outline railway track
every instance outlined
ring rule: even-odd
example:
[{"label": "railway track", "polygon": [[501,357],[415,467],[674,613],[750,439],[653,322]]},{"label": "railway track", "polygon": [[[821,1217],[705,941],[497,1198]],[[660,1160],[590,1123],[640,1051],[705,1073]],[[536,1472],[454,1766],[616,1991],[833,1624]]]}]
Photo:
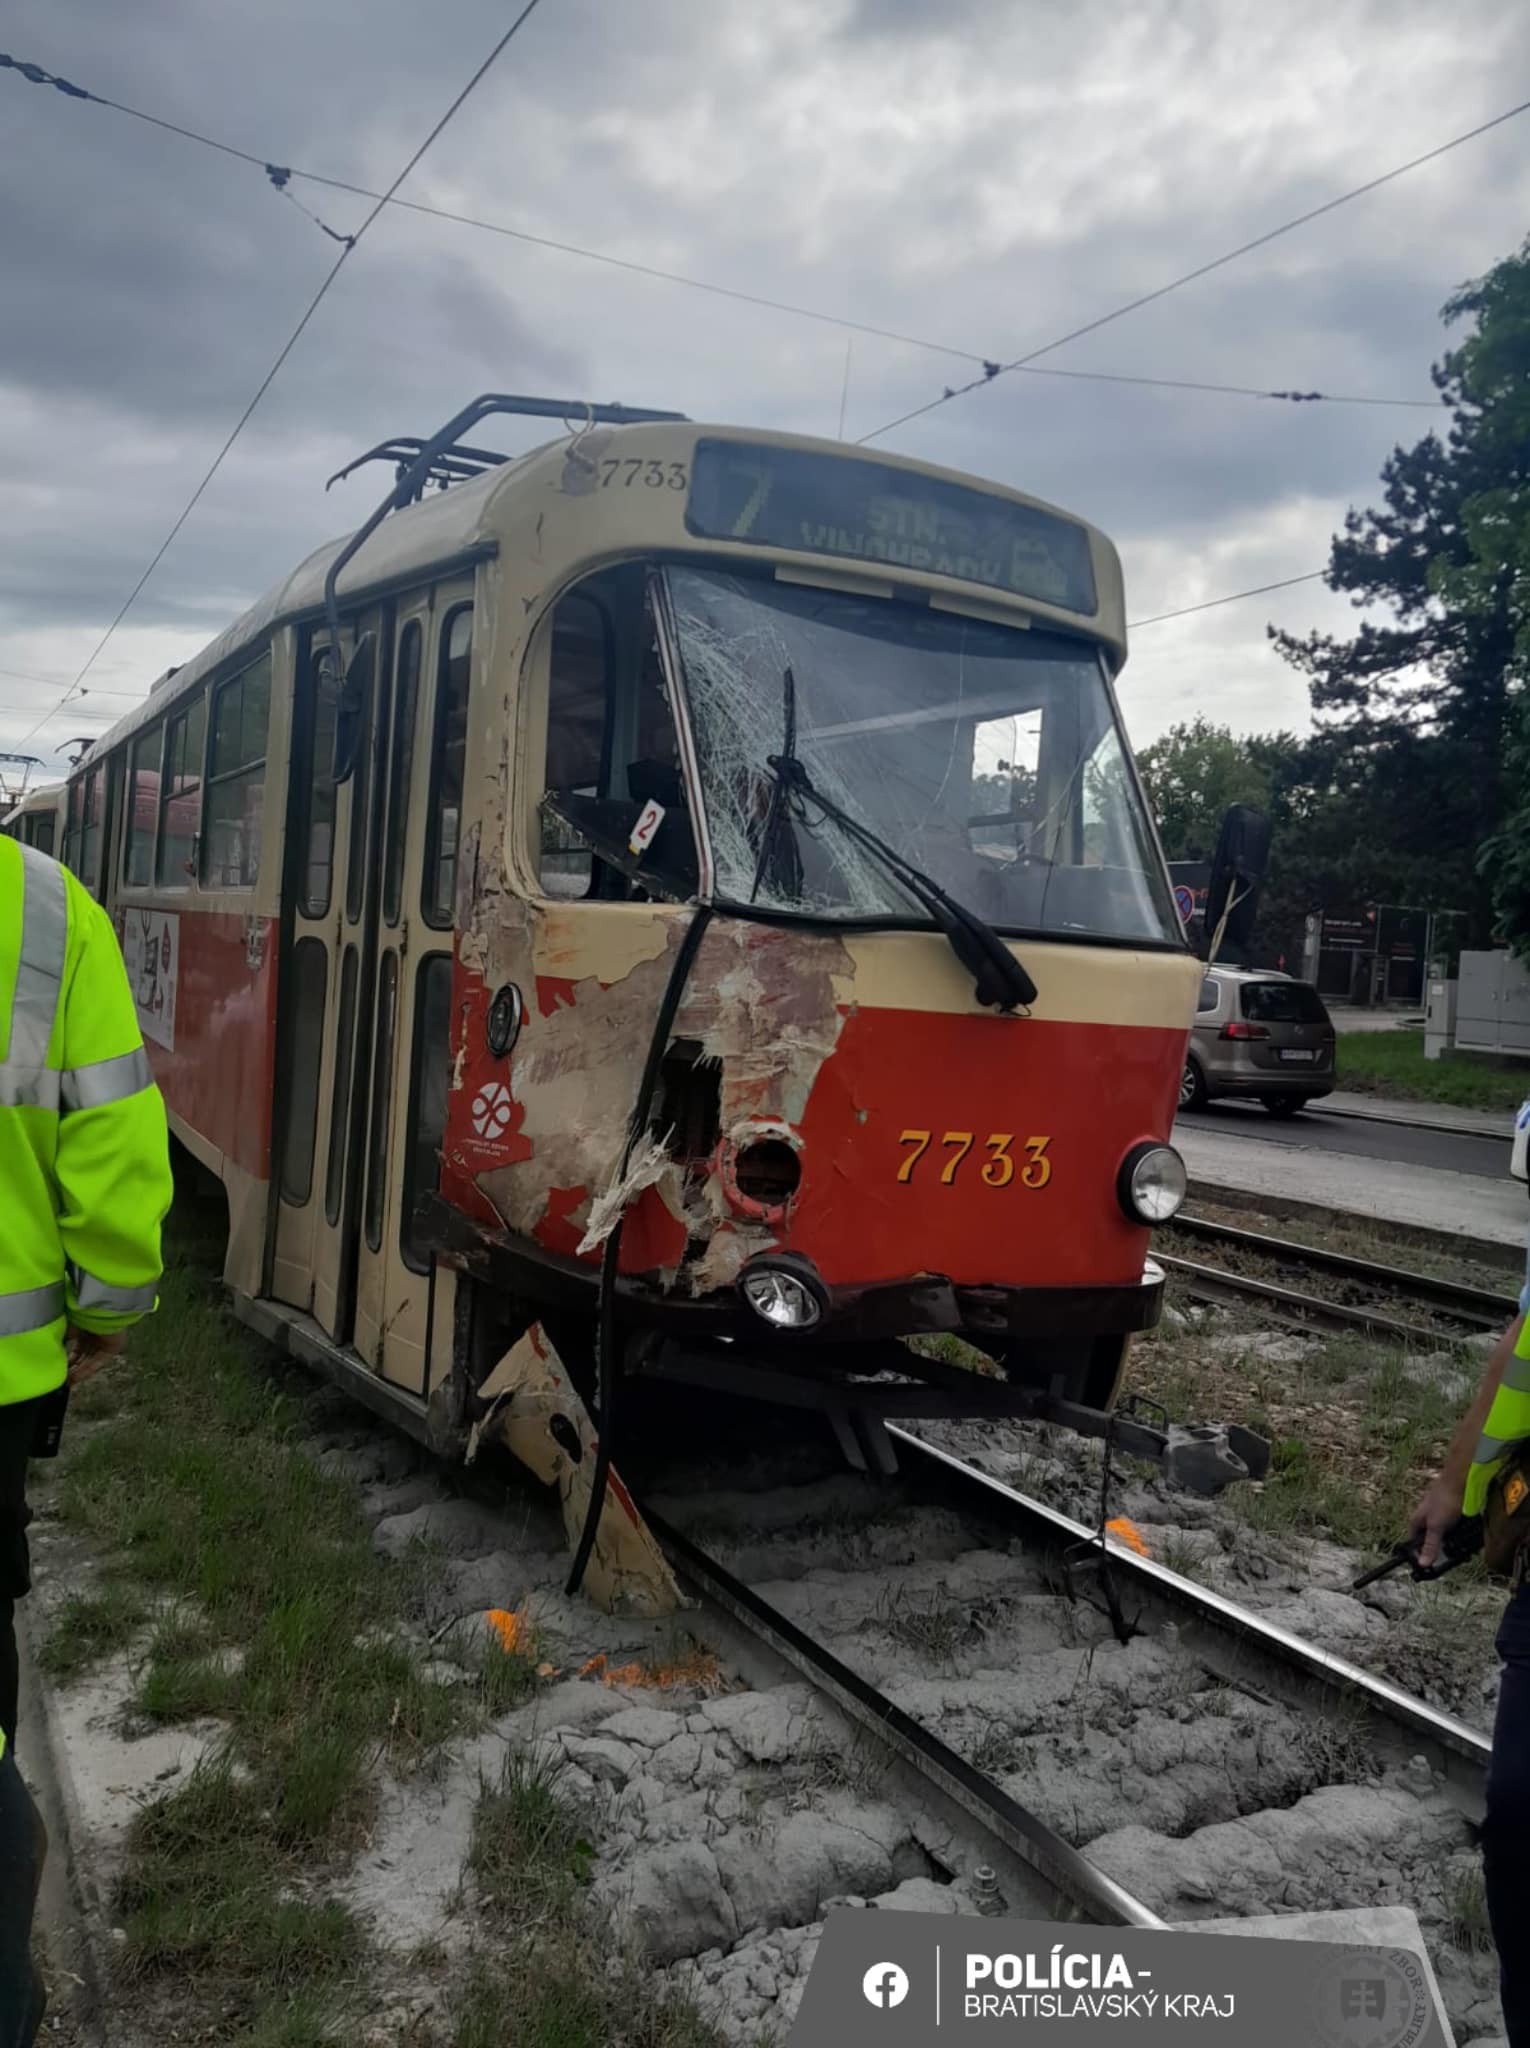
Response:
[{"label": "railway track", "polygon": [[1339,1289],[1360,1289],[1388,1303],[1428,1310],[1431,1323],[1414,1323],[1385,1309],[1303,1289],[1240,1271],[1233,1266],[1191,1260],[1155,1249],[1156,1261],[1183,1282],[1187,1292],[1204,1301],[1237,1303],[1258,1302],[1282,1321],[1431,1348],[1443,1341],[1502,1329],[1517,1311],[1516,1300],[1487,1290],[1182,1214],[1174,1219],[1173,1231],[1210,1245],[1257,1256],[1283,1272],[1319,1279]]},{"label": "railway track", "polygon": [[[1120,1643],[1099,1585],[1100,1548],[1091,1530],[903,1429],[893,1428],[901,1475],[842,1551],[856,1562],[813,1566],[804,1533],[822,1501],[791,1502],[791,1489],[717,1490],[645,1500],[645,1512],[681,1577],[727,1626],[784,1663],[834,1705],[969,1840],[968,1885],[983,1864],[1000,1873],[999,1907],[1015,1915],[1154,1927],[1207,1916],[1215,1909],[1204,1890],[1177,1891],[1171,1866],[1181,1843],[1194,1855],[1222,1821],[1274,1826],[1311,1792],[1319,1809],[1339,1787],[1412,1785],[1432,1851],[1480,1817],[1489,1742],[1480,1732],[1336,1654],[1107,1538],[1103,1557],[1131,1638]],[[1313,1860],[1288,1911],[1366,1904],[1366,1879],[1349,1877],[1343,1843],[1326,1892],[1322,1812],[1300,1822]],[[1143,1862],[1130,1822],[1163,1832],[1163,1850]],[[1217,1902],[1225,1914],[1264,1910],[1246,1895]]]}]

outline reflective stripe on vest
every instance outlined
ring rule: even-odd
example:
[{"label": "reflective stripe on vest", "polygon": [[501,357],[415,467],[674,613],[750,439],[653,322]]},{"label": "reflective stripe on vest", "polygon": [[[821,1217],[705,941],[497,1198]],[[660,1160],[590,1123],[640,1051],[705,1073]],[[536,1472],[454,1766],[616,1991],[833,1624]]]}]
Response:
[{"label": "reflective stripe on vest", "polygon": [[153,1077],[146,1052],[141,1046],[131,1052],[64,1071],[61,1075],[61,1107],[64,1112],[100,1108],[135,1095],[152,1085]]},{"label": "reflective stripe on vest", "polygon": [[1507,1452],[1530,1435],[1530,1358],[1524,1349],[1530,1338],[1530,1318],[1526,1321],[1493,1401],[1467,1477],[1463,1507],[1467,1514],[1480,1514],[1485,1506],[1488,1489]]},{"label": "reflective stripe on vest", "polygon": [[48,1326],[66,1313],[65,1285],[60,1281],[45,1285],[8,1293],[0,1293],[0,1337],[18,1336]]},{"label": "reflective stripe on vest", "polygon": [[56,863],[24,845],[20,847],[23,867],[23,906],[21,940],[8,1037],[6,1069],[45,1069],[67,958],[68,902],[64,872]]},{"label": "reflective stripe on vest", "polygon": [[141,1048],[123,1055],[64,1071],[0,1061],[0,1108],[38,1108],[64,1113],[103,1107],[137,1094],[152,1084],[153,1076],[145,1050]]},{"label": "reflective stripe on vest", "polygon": [[80,1310],[119,1313],[149,1313],[155,1308],[157,1297],[155,1285],[115,1286],[100,1280],[90,1273],[76,1268],[74,1274],[76,1304]]}]

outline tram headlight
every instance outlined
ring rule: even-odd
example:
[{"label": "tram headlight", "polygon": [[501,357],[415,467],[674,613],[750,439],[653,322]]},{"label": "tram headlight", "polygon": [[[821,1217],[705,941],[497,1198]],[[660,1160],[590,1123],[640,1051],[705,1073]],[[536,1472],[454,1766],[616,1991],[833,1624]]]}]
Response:
[{"label": "tram headlight", "polygon": [[801,1331],[813,1328],[823,1319],[828,1297],[816,1272],[807,1260],[783,1256],[754,1261],[742,1272],[737,1283],[740,1294],[752,1311],[774,1330]]},{"label": "tram headlight", "polygon": [[1147,1142],[1133,1147],[1123,1160],[1116,1187],[1122,1207],[1132,1220],[1148,1226],[1169,1221],[1181,1207],[1187,1192],[1187,1172],[1181,1156],[1169,1145]]}]

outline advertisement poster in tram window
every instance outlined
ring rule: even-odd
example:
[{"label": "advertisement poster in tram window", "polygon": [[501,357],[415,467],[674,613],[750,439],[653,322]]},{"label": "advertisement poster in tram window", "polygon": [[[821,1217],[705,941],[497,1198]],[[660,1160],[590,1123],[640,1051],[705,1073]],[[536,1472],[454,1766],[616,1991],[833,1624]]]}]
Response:
[{"label": "advertisement poster in tram window", "polygon": [[123,952],[143,1035],[170,1050],[174,1049],[176,995],[179,960],[179,915],[129,906],[125,911],[122,938]]}]

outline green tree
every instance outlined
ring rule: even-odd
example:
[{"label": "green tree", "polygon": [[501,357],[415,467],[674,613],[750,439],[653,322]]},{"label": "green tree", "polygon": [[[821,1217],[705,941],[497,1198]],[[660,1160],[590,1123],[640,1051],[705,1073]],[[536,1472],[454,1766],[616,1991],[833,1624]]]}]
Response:
[{"label": "green tree", "polygon": [[1447,324],[1470,319],[1474,329],[1432,371],[1450,420],[1445,436],[1432,431],[1411,449],[1397,448],[1382,470],[1383,506],[1349,514],[1332,547],[1327,583],[1391,614],[1385,622],[1364,621],[1353,636],[1272,634],[1282,653],[1306,674],[1319,724],[1306,765],[1309,795],[1323,785],[1336,808],[1336,871],[1371,881],[1363,894],[1468,911],[1473,937],[1486,939],[1497,915],[1530,947],[1530,813],[1520,815],[1520,790],[1530,790],[1530,734],[1523,731],[1519,699],[1530,658],[1530,253],[1527,245],[1453,298],[1443,310]]},{"label": "green tree", "polygon": [[1210,860],[1223,817],[1233,803],[1267,809],[1271,798],[1271,773],[1266,751],[1296,744],[1283,735],[1255,743],[1197,715],[1191,722],[1178,724],[1141,751],[1137,762],[1157,819],[1167,858],[1172,861]]}]

